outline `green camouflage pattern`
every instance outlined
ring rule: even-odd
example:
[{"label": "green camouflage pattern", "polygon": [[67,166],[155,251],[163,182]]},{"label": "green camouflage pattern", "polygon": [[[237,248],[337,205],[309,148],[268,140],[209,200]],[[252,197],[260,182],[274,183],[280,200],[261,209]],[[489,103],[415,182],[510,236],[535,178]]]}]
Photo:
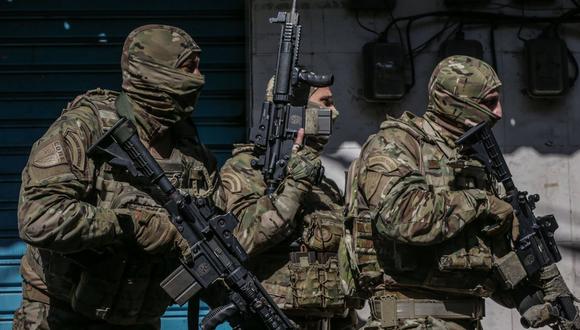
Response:
[{"label": "green camouflage pattern", "polygon": [[318,179],[320,170],[322,164],[317,151],[307,146],[303,146],[299,152],[295,152],[287,163],[287,176],[291,177],[295,181],[301,181],[305,180],[311,183],[315,182]]},{"label": "green camouflage pattern", "polygon": [[146,25],[136,29],[130,33],[125,42],[121,62],[121,67],[123,75],[123,90],[129,98],[132,108],[120,113],[130,118],[135,117],[146,130],[150,137],[160,134],[176,122],[189,117],[195,106],[201,89],[205,83],[205,77],[198,73],[191,73],[178,69],[185,61],[200,53],[201,49],[185,31],[175,27],[163,25]]},{"label": "green camouflage pattern", "polygon": [[[270,196],[265,195],[266,184],[260,171],[252,168],[251,163],[256,157],[253,145],[238,145],[233,154],[220,171],[223,184],[227,210],[233,212],[238,218],[240,222],[235,232],[236,237],[250,255],[249,268],[261,279],[262,284],[278,305],[293,319],[309,315],[316,317],[332,317],[346,314],[344,298],[339,282],[337,260],[335,255],[342,230],[342,197],[334,182],[326,178],[318,185],[312,185],[306,180],[297,180],[289,175],[282,183],[274,195]],[[331,253],[326,260],[296,254],[291,261],[290,254],[300,247],[289,247],[293,241],[300,242],[301,250],[314,256],[322,256],[327,252]]]},{"label": "green camouflage pattern", "polygon": [[[23,171],[18,213],[20,236],[28,245],[20,266],[24,282],[47,294],[50,299],[73,310],[80,319],[90,319],[123,326],[157,322],[172,301],[160,287],[160,282],[178,266],[178,258],[182,252],[178,244],[183,241],[173,226],[169,225],[166,212],[143,191],[144,187],[131,187],[125,174],[103,162],[87,157],[87,149],[119,118],[115,111],[115,101],[119,94],[111,91],[95,90],[77,98],[50,127],[43,137],[33,145],[28,163]],[[169,145],[180,145],[179,150],[175,149],[166,156],[156,156],[162,168],[177,187],[198,197],[214,197],[219,206],[222,194],[218,186],[219,178],[215,158],[202,146],[195,144],[192,138],[193,127],[184,124],[175,127]],[[24,303],[15,315],[33,315],[24,311],[30,308],[26,302],[33,299],[24,291]],[[138,126],[139,133],[144,127]]]},{"label": "green camouflage pattern", "polygon": [[[273,196],[264,195],[266,190],[266,184],[260,171],[253,168],[250,163],[256,159],[253,145],[236,145],[232,157],[225,163],[220,172],[223,185],[226,204],[226,209],[237,215],[240,223],[236,230],[238,239],[247,252],[251,255],[260,253],[288,238],[296,229],[301,214],[308,219],[312,218],[309,213],[313,213],[320,210],[320,215],[315,216],[316,219],[335,220],[333,211],[339,208],[341,199],[338,189],[332,181],[325,180],[325,191],[319,191],[322,198],[319,204],[311,204],[319,209],[305,208],[311,212],[305,214],[301,203],[314,187],[305,175],[291,174],[282,182]],[[296,154],[307,159],[316,159],[307,147]],[[303,172],[299,167],[298,169],[299,174]],[[305,223],[307,230],[310,223]],[[294,177],[300,176],[299,181]],[[329,233],[322,236],[330,236]],[[255,222],[259,220],[259,225]]]},{"label": "green camouflage pattern", "polygon": [[[477,322],[466,322],[445,320],[429,316],[425,318],[418,318],[401,320],[400,324],[395,328],[391,327],[387,329],[398,330],[481,330],[481,325]],[[377,319],[371,319],[359,329],[364,330],[375,330],[386,329],[381,326],[381,321]]]},{"label": "green camouflage pattern", "polygon": [[[491,294],[496,284],[488,279],[492,259],[490,243],[482,237],[480,223],[475,221],[489,215],[488,190],[492,191],[492,182],[475,179],[473,173],[479,172],[479,177],[486,177],[483,166],[476,161],[462,158],[456,151],[445,144],[445,139],[436,133],[444,128],[432,122],[406,112],[400,120],[390,119],[381,124],[381,130],[369,139],[364,146],[354,175],[356,186],[350,189],[355,192],[349,201],[349,213],[347,217],[347,236],[343,253],[350,256],[345,266],[355,270],[356,282],[360,289],[372,292],[375,286],[420,286],[434,290],[484,296]],[[344,278],[346,288],[352,291],[352,279]],[[446,243],[437,250],[431,247],[442,243]],[[473,276],[465,276],[465,271],[474,272]],[[468,170],[469,176],[461,175]]]},{"label": "green camouflage pattern", "polygon": [[487,108],[478,103],[492,91],[500,88],[501,82],[491,66],[480,60],[467,56],[455,55],[441,61],[434,70],[429,83],[429,98],[428,111],[442,117],[453,126],[464,129],[468,127],[464,121],[469,120],[477,124],[484,121],[495,121],[500,119]]},{"label": "green camouflage pattern", "polygon": [[[492,275],[493,261],[510,250],[501,239],[485,235],[482,231],[485,224],[495,223],[494,195],[500,192],[497,183],[491,179],[481,163],[460,154],[453,141],[466,127],[466,118],[474,122],[497,119],[488,109],[477,104],[484,96],[501,85],[495,73],[488,65],[478,60],[463,56],[453,56],[442,61],[435,70],[429,85],[429,106],[427,114],[422,118],[405,112],[400,119],[389,118],[381,124],[380,130],[369,138],[363,147],[359,158],[349,169],[347,201],[348,209],[340,256],[341,270],[350,274],[341,278],[345,290],[356,296],[381,298],[383,290],[419,292],[427,299],[445,299],[451,295],[458,297],[488,297],[499,289]],[[466,327],[434,318],[405,320],[397,329],[474,329],[473,325]],[[381,325],[370,318],[367,329],[379,329]]]},{"label": "green camouflage pattern", "polygon": [[462,169],[466,160],[462,160],[457,150],[445,145],[443,138],[437,135],[429,136],[423,133],[423,139],[431,139],[430,143],[421,143],[409,131],[414,129],[418,134],[427,131],[435,133],[443,128],[433,123],[406,113],[398,123],[393,119],[382,124],[380,133],[367,142],[361,153],[361,168],[359,172],[359,187],[377,221],[376,226],[377,232],[389,239],[402,243],[416,245],[430,245],[439,243],[453,237],[468,224],[476,219],[488,210],[487,191],[479,189],[453,189],[456,168]]},{"label": "green camouflage pattern", "polygon": [[341,290],[339,272],[338,262],[337,258],[331,258],[324,262],[313,262],[308,258],[308,254],[304,253],[298,258],[288,264],[288,270],[292,292],[292,299],[290,305],[298,309],[305,310],[312,309],[318,314],[321,310],[332,317],[337,311],[340,313],[344,312],[345,301],[345,297]]}]

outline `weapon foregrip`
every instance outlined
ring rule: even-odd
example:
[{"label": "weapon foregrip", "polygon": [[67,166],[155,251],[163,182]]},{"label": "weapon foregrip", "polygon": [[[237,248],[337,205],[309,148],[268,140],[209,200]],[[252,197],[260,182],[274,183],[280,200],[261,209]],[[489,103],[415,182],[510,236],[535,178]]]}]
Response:
[{"label": "weapon foregrip", "polygon": [[232,318],[239,310],[237,306],[233,303],[229,303],[229,304],[217,307],[213,309],[206,315],[202,321],[201,328],[204,330],[212,330],[222,323]]}]

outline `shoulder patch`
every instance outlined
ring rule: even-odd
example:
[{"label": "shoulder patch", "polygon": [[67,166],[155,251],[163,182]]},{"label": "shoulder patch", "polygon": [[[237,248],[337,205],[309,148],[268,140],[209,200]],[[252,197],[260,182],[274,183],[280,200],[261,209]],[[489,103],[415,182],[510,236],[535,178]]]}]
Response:
[{"label": "shoulder patch", "polygon": [[241,191],[242,189],[242,183],[240,179],[236,176],[231,173],[225,173],[221,175],[222,182],[225,188],[229,190],[230,192],[237,193]]},{"label": "shoulder patch", "polygon": [[62,140],[59,138],[53,138],[46,141],[44,141],[40,144],[35,153],[33,158],[32,165],[41,168],[48,168],[67,163],[67,160],[63,146]]},{"label": "shoulder patch", "polygon": [[79,134],[69,130],[65,135],[65,142],[68,148],[68,156],[69,154],[71,164],[78,170],[82,172],[85,170],[86,160],[85,148],[85,143],[82,138]]},{"label": "shoulder patch", "polygon": [[367,166],[370,168],[382,168],[388,172],[394,171],[398,169],[399,165],[396,161],[386,155],[378,154],[380,155],[374,155],[368,158],[367,162]]},{"label": "shoulder patch", "polygon": [[253,152],[255,148],[254,144],[234,144],[234,148],[232,151],[232,157],[242,153],[247,153],[249,154]]}]

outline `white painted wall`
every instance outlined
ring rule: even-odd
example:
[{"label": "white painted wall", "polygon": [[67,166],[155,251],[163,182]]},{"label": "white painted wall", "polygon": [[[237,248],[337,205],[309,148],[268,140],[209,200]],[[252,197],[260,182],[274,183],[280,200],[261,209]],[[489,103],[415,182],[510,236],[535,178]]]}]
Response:
[{"label": "white painted wall", "polygon": [[[503,82],[502,102],[504,109],[504,119],[495,128],[496,135],[505,152],[517,184],[522,189],[538,193],[543,197],[538,206],[538,214],[554,213],[560,224],[557,236],[564,259],[559,266],[568,284],[579,295],[580,253],[575,253],[580,246],[580,203],[580,157],[580,82],[563,98],[546,101],[532,100],[523,94],[524,80],[523,43],[515,37],[519,26],[500,26],[496,31],[496,45],[499,75]],[[373,104],[365,102],[362,95],[362,46],[375,37],[357,26],[354,13],[345,8],[346,1],[330,0],[299,0],[304,36],[301,62],[320,72],[332,72],[335,76],[334,94],[337,107],[341,113],[330,143],[325,151],[324,161],[328,175],[343,185],[343,172],[358,154],[367,137],[375,132],[386,115],[397,116],[403,111],[411,111],[418,114],[423,114],[427,103],[426,85],[437,59],[438,42],[416,58],[416,85],[400,103],[386,104]],[[262,100],[266,82],[274,72],[280,27],[266,23],[279,10],[287,9],[290,0],[251,0],[252,32],[252,73],[254,109],[256,114]],[[521,329],[518,315],[489,301],[484,323],[485,329]],[[399,0],[393,15],[401,16],[446,9],[442,0]],[[526,9],[526,15],[555,15],[574,5],[568,0],[554,0]],[[417,45],[440,29],[441,23],[414,24],[413,43]],[[466,39],[479,39],[484,47],[486,61],[491,62],[488,43],[489,31],[487,27],[465,29]],[[364,24],[377,30],[383,29],[389,21],[387,13],[362,13],[361,18]],[[578,59],[580,50],[580,31],[577,25],[569,24],[563,35]],[[522,33],[525,38],[535,36],[539,30],[525,27]],[[502,12],[521,15],[521,9],[502,8]],[[498,0],[497,2],[518,6],[518,1]]]}]

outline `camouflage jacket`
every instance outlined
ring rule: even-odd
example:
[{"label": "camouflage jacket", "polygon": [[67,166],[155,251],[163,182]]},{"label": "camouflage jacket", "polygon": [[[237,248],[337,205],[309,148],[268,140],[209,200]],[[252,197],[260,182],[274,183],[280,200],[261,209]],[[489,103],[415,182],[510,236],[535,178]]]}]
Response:
[{"label": "camouflage jacket", "polygon": [[[326,177],[320,185],[313,186],[287,178],[272,197],[265,195],[266,185],[260,171],[252,168],[251,161],[256,158],[253,145],[238,145],[233,154],[220,171],[223,182],[226,209],[234,213],[240,221],[235,233],[250,256],[249,268],[261,279],[263,285],[280,307],[287,311],[300,310],[320,315],[322,309],[328,308],[331,314],[336,312],[341,313],[345,310],[343,297],[338,284],[336,253],[342,230],[342,209],[343,199],[335,183]],[[321,283],[325,273],[329,278],[325,289]],[[307,252],[311,252],[309,261]]]},{"label": "camouflage jacket", "polygon": [[[127,178],[104,162],[89,158],[86,150],[118,119],[114,103],[119,93],[98,89],[76,98],[33,146],[27,165],[23,171],[18,213],[20,237],[29,244],[22,260],[21,271],[26,287],[71,305],[74,310],[92,319],[100,319],[119,324],[132,324],[158,319],[172,302],[158,284],[177,266],[177,255],[171,246],[154,256],[138,248],[131,237],[134,233],[125,231],[119,224],[118,216],[129,208],[166,212],[146,194],[131,185]],[[175,185],[197,196],[220,196],[219,179],[215,159],[203,146],[194,144],[185,135],[192,127],[175,129],[174,139],[177,147],[167,156],[158,158],[160,164]],[[24,297],[35,300],[42,296],[25,289]]]},{"label": "camouflage jacket", "polygon": [[480,162],[460,156],[452,138],[443,134],[444,129],[431,120],[405,113],[401,119],[389,119],[381,124],[381,130],[370,138],[363,147],[355,174],[353,202],[349,201],[349,216],[355,223],[348,226],[352,235],[348,247],[360,272],[360,282],[371,288],[378,283],[388,287],[418,287],[439,291],[482,296],[489,296],[497,285],[490,277],[495,253],[502,253],[503,244],[491,241],[480,232],[488,210],[487,194],[498,193],[496,184],[489,176]]}]

